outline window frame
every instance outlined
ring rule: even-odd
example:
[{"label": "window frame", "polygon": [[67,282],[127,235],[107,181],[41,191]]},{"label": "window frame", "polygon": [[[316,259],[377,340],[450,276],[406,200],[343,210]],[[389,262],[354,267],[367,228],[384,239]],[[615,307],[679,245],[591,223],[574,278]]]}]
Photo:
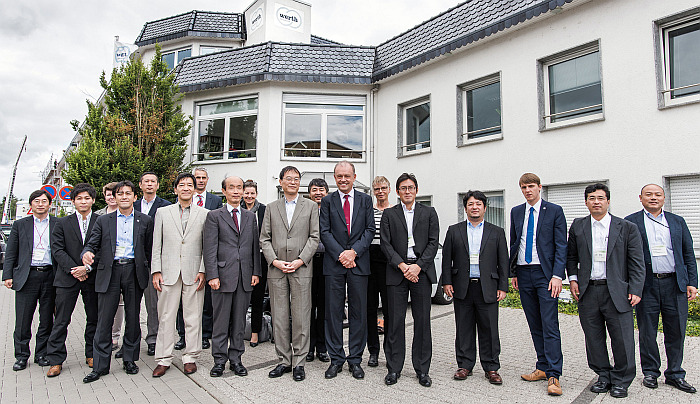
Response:
[{"label": "window frame", "polygon": [[[457,125],[458,131],[457,146],[464,146],[503,139],[503,95],[501,73],[500,71],[489,75],[458,85],[458,123]],[[474,138],[469,138],[470,133],[468,130],[468,101],[467,92],[494,84],[499,83],[500,125],[497,126],[498,132],[493,133]],[[472,132],[481,132],[494,128],[487,128]]]},{"label": "window frame", "polygon": [[[398,105],[398,144],[397,157],[405,157],[418,154],[430,153],[432,149],[432,136],[433,132],[432,109],[432,103],[431,96],[429,93],[428,95],[418,98],[412,100]],[[407,137],[408,133],[407,126],[407,110],[427,103],[429,106],[429,115],[430,119],[429,128],[429,140],[426,141],[407,144]],[[418,144],[428,143],[428,146],[413,150],[408,150],[407,148]]]},{"label": "window frame", "polygon": [[170,54],[174,54],[174,64],[172,68],[170,69],[172,70],[179,65],[178,59],[178,55],[180,51],[181,52],[189,50],[191,55],[187,57],[193,57],[192,52],[193,48],[190,44],[190,46],[164,51],[161,54],[161,60],[166,57],[165,56]]},{"label": "window frame", "polygon": [[[200,45],[199,50],[199,54],[200,56],[204,55],[208,55],[221,52],[227,51],[233,49],[232,47],[213,46],[209,45]],[[219,49],[214,51],[213,52],[203,53],[203,49]]]},{"label": "window frame", "polygon": [[[674,31],[692,25],[700,23],[700,8],[696,8],[692,10],[656,21],[654,33],[656,45],[656,61],[657,77],[658,105],[659,109],[697,103],[700,103],[700,93],[676,98],[671,97],[672,88],[670,88],[671,68],[669,34]],[[699,87],[700,83],[696,83]]]},{"label": "window frame", "polygon": [[[257,161],[258,122],[260,107],[259,93],[221,99],[200,101],[194,104],[195,113],[193,129],[194,129],[194,136],[192,156],[192,162],[198,164],[224,163]],[[245,149],[244,151],[255,150],[255,156],[250,157],[230,158],[231,150],[226,150],[230,144],[230,118],[246,117],[244,116],[256,116],[256,140],[254,149]],[[224,136],[223,140],[224,150],[216,152],[199,152],[200,126],[200,121],[212,121],[217,119],[224,119]],[[253,110],[247,110],[206,115],[200,115],[200,109],[202,106],[215,104],[232,101],[240,101],[250,99],[256,99],[258,104],[257,108]],[[198,155],[211,154],[222,154],[222,159],[204,159],[198,160]]]},{"label": "window frame", "polygon": [[[543,131],[582,124],[605,120],[605,102],[602,63],[602,51],[599,39],[580,46],[560,52],[550,56],[538,60],[539,112],[538,110],[539,131]],[[557,122],[551,122],[552,116],[571,112],[577,110],[563,111],[558,113],[552,114],[551,110],[550,99],[551,94],[549,80],[549,67],[553,65],[598,52],[598,68],[600,80],[601,104],[596,104],[582,108],[588,109],[596,107],[600,107],[600,112]]]}]

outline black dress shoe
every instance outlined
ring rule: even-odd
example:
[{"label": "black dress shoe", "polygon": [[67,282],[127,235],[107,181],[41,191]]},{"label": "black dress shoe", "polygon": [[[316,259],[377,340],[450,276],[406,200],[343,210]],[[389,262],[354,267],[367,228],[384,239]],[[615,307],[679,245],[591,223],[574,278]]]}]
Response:
[{"label": "black dress shoe", "polygon": [[365,373],[360,364],[349,364],[349,369],[352,375],[355,379],[362,379],[365,377]]},{"label": "black dress shoe", "polygon": [[601,393],[605,393],[611,389],[612,385],[612,384],[607,382],[598,380],[589,388],[591,392],[600,394]]},{"label": "black dress shoe", "polygon": [[320,361],[326,363],[331,361],[330,357],[327,352],[318,352],[316,355],[317,357]]},{"label": "black dress shoe", "polygon": [[306,356],[305,360],[307,361],[305,362],[310,362],[314,361],[315,357],[313,352],[309,352]]},{"label": "black dress shoe", "polygon": [[376,367],[379,365],[378,360],[378,354],[370,354],[369,359],[367,365],[370,367]]},{"label": "black dress shoe", "polygon": [[181,336],[179,340],[175,343],[174,348],[176,350],[181,350],[185,348],[186,346],[185,337],[183,336]]},{"label": "black dress shoe", "polygon": [[628,396],[628,393],[627,388],[619,385],[613,385],[610,390],[610,396],[616,398],[624,398]]},{"label": "black dress shoe", "polygon": [[432,381],[429,375],[427,373],[425,374],[417,374],[417,377],[419,381],[419,384],[425,387],[429,387],[432,385]]},{"label": "black dress shoe", "polygon": [[27,359],[17,359],[13,366],[13,371],[18,371],[26,369],[27,365]]},{"label": "black dress shoe", "polygon": [[212,368],[210,372],[210,376],[213,377],[218,377],[222,376],[225,369],[225,364],[215,364]]},{"label": "black dress shoe", "polygon": [[34,359],[34,363],[35,363],[43,367],[44,366],[49,366],[50,364],[48,360],[45,356],[39,356]]},{"label": "black dress shoe", "polygon": [[325,378],[327,379],[331,379],[336,377],[339,372],[342,372],[342,364],[338,365],[334,364],[331,364],[328,368],[325,373]]},{"label": "black dress shoe", "polygon": [[269,378],[276,378],[281,377],[284,373],[288,373],[292,371],[292,367],[282,364],[278,364],[275,368],[268,373]]},{"label": "black dress shoe", "polygon": [[400,373],[392,372],[388,372],[384,379],[385,384],[387,385],[391,385],[396,384],[399,377],[400,377]]},{"label": "black dress shoe", "polygon": [[674,387],[684,392],[689,393],[696,393],[696,388],[691,385],[683,378],[670,379],[666,378],[665,383]]},{"label": "black dress shoe", "polygon": [[250,347],[257,347],[259,344],[259,342],[249,342]]},{"label": "black dress shoe", "polygon": [[230,369],[238,376],[247,376],[248,372],[244,365],[243,366],[240,362],[238,363],[231,363],[230,365]]},{"label": "black dress shoe", "polygon": [[657,377],[656,377],[652,375],[645,375],[642,382],[642,385],[646,387],[651,389],[655,389],[659,387],[658,386]]},{"label": "black dress shoe", "polygon": [[305,371],[303,366],[295,366],[293,370],[293,377],[294,381],[303,381],[305,378]]},{"label": "black dress shoe", "polygon": [[115,358],[117,358],[118,359],[123,357],[123,345],[115,354]]},{"label": "black dress shoe", "polygon": [[209,339],[205,338],[203,338],[202,341],[202,349],[209,349],[211,346]]},{"label": "black dress shoe", "polygon": [[147,349],[147,355],[150,356],[154,356],[155,354],[155,343],[149,343]]},{"label": "black dress shoe", "polygon": [[84,377],[83,382],[86,383],[90,383],[99,380],[101,376],[106,375],[110,372],[108,371],[104,371],[100,372],[96,371],[93,371]]},{"label": "black dress shoe", "polygon": [[124,361],[123,363],[123,367],[126,373],[129,374],[133,375],[138,373],[139,369],[135,362],[131,361]]}]

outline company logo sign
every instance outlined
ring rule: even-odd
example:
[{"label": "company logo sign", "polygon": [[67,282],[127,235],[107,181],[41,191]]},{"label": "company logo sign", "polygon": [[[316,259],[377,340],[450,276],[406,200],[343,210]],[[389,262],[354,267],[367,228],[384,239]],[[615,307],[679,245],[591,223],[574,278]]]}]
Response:
[{"label": "company logo sign", "polygon": [[251,13],[250,18],[251,22],[250,23],[250,28],[251,32],[253,32],[260,28],[264,23],[264,10],[262,6],[261,6]]},{"label": "company logo sign", "polygon": [[303,30],[303,21],[304,17],[303,12],[280,4],[276,4],[276,12],[275,14],[277,23],[284,27],[286,27],[295,30]]}]

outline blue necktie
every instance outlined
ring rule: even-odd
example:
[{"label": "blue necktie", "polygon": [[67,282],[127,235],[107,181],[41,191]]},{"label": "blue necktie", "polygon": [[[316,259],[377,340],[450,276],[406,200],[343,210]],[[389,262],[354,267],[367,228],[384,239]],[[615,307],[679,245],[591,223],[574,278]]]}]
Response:
[{"label": "blue necktie", "polygon": [[532,253],[534,233],[534,207],[530,207],[530,210],[528,220],[528,224],[526,238],[525,260],[528,264],[532,262]]}]

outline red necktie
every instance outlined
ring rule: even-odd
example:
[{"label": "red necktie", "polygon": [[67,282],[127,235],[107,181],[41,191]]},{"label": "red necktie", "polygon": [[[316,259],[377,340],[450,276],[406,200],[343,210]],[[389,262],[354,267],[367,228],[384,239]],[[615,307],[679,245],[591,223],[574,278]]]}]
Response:
[{"label": "red necktie", "polygon": [[232,216],[236,230],[239,231],[240,231],[239,226],[237,215],[238,209],[234,208],[232,211]]},{"label": "red necktie", "polygon": [[350,210],[349,195],[345,195],[345,201],[343,207],[344,214],[347,226],[348,235],[349,233],[350,235],[350,222],[351,218],[350,214]]},{"label": "red necktie", "polygon": [[201,195],[198,195],[199,201],[198,199],[197,205],[200,207],[204,206],[203,205],[203,199]]}]

